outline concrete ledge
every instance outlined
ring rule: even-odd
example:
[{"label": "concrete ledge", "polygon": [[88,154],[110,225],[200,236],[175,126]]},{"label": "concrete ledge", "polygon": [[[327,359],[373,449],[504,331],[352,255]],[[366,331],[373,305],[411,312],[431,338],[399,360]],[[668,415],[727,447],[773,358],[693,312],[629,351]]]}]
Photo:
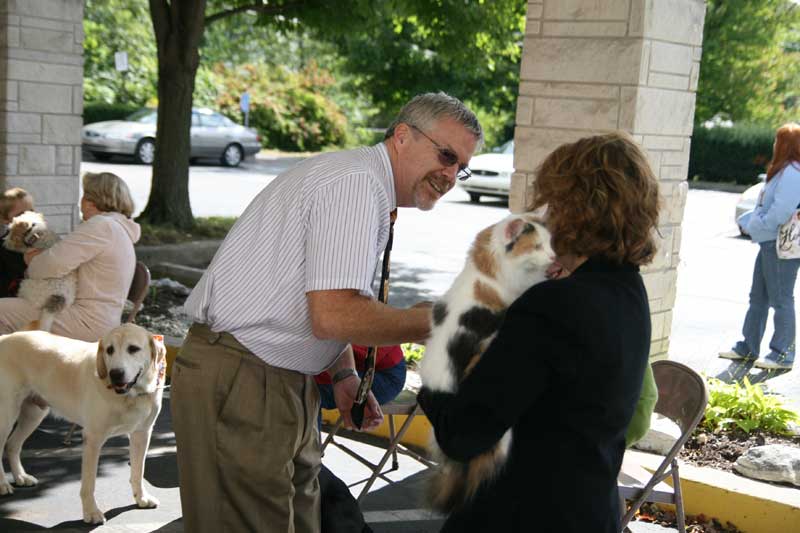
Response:
[{"label": "concrete ledge", "polygon": [[[429,445],[432,432],[432,427],[429,421],[424,414],[417,414],[400,442],[405,445],[412,446],[425,449]],[[389,439],[389,432],[388,417],[385,417],[383,423],[375,429],[366,433],[384,438]],[[332,425],[338,420],[339,414],[338,410],[330,410],[322,409],[322,415],[323,421]],[[408,416],[402,415],[395,415],[395,429],[398,430],[405,422]]]},{"label": "concrete ledge", "polygon": [[152,267],[159,263],[169,263],[185,265],[194,267],[205,268],[210,262],[222,242],[221,240],[201,240],[175,244],[144,246],[135,246],[137,259],[145,263],[148,267]]},{"label": "concrete ledge", "polygon": [[[720,519],[722,523],[730,522],[746,533],[800,533],[800,489],[775,485],[746,478],[730,473],[706,467],[698,467],[680,462],[680,470],[681,486],[683,491],[685,512],[689,514],[702,514]],[[630,450],[626,453],[633,455],[636,461],[651,472],[657,469],[664,457],[652,454]]]},{"label": "concrete ledge", "polygon": [[151,266],[150,269],[153,278],[167,277],[189,287],[194,287],[200,279],[205,271],[205,269],[188,266],[181,264],[162,262]]}]

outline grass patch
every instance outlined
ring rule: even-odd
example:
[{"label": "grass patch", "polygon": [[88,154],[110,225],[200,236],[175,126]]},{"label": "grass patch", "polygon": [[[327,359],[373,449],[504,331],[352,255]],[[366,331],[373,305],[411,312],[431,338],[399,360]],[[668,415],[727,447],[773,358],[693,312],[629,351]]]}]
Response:
[{"label": "grass patch", "polygon": [[236,217],[201,217],[195,219],[195,227],[190,231],[183,231],[170,226],[153,225],[146,223],[141,223],[142,235],[137,245],[155,245],[180,243],[198,240],[213,239],[220,239],[224,238],[237,219]]}]

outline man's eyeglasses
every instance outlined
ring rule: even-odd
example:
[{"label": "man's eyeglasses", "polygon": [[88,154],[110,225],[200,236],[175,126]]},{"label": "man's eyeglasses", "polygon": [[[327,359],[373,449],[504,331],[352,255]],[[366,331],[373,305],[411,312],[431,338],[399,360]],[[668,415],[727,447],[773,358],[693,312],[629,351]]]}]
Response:
[{"label": "man's eyeglasses", "polygon": [[[439,162],[444,166],[449,167],[458,163],[458,155],[448,148],[443,147],[415,125],[409,124],[409,126],[421,134],[433,144],[437,148]],[[456,174],[456,178],[461,181],[468,179],[471,175],[471,170],[465,165],[460,165]]]}]

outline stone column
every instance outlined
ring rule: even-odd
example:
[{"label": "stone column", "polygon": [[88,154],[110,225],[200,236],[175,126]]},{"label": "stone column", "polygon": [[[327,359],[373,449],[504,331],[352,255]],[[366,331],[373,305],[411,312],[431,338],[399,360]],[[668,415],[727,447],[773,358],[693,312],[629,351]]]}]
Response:
[{"label": "stone column", "polygon": [[36,209],[44,213],[53,228],[61,233],[71,231],[77,221],[81,151],[80,131],[82,126],[83,94],[83,0],[0,0],[0,101],[3,107],[0,111],[0,154],[2,158],[3,178],[0,183],[3,188],[18,186],[25,188],[34,196]]},{"label": "stone column", "polygon": [[588,135],[618,129],[627,131],[642,145],[661,184],[663,206],[659,229],[662,236],[659,253],[655,260],[643,273],[650,299],[653,326],[651,357],[663,357],[667,355],[679,259],[681,223],[687,190],[688,160],[701,51],[705,4],[702,0],[529,0],[526,32],[523,49],[515,137],[515,173],[512,177],[510,208],[516,212],[525,210],[530,204],[534,170],[546,155],[559,145]]}]

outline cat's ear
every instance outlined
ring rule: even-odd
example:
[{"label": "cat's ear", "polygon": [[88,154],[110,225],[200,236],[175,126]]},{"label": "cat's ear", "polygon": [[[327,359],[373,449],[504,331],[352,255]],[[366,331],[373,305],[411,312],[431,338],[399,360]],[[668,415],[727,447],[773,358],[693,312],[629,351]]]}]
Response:
[{"label": "cat's ear", "polygon": [[519,218],[515,218],[507,223],[504,231],[505,241],[507,243],[516,241],[519,236],[523,231],[527,224],[523,219]]}]

